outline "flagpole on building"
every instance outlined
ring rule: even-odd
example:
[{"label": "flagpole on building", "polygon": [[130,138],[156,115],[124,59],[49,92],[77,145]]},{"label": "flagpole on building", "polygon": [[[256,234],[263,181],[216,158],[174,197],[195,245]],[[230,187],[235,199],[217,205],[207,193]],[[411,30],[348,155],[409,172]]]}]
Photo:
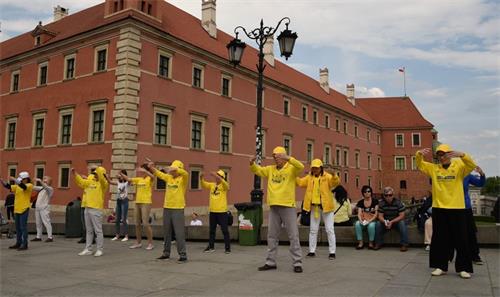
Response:
[{"label": "flagpole on building", "polygon": [[404,97],[407,97],[406,86],[406,71],[405,67],[401,67],[403,68],[399,68],[398,70],[403,73],[403,77],[404,89]]}]

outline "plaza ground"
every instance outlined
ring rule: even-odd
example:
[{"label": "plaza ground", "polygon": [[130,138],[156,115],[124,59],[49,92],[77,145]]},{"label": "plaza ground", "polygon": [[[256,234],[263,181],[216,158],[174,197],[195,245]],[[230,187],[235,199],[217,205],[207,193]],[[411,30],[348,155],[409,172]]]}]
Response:
[{"label": "plaza ground", "polygon": [[[454,265],[450,265],[449,274],[441,277],[431,277],[428,265],[428,254],[422,247],[413,247],[404,254],[396,247],[386,247],[378,251],[366,250],[357,251],[353,247],[341,246],[337,248],[337,260],[328,260],[328,247],[319,246],[316,258],[303,258],[304,274],[293,273],[287,244],[279,247],[278,269],[274,271],[258,272],[256,268],[264,263],[267,246],[241,246],[236,242],[232,242],[232,254],[224,254],[223,243],[217,241],[215,253],[202,253],[207,242],[187,242],[189,262],[179,265],[174,245],[171,260],[155,260],[162,252],[162,241],[155,240],[155,250],[149,251],[144,249],[132,250],[127,247],[133,242],[112,242],[109,237],[105,238],[104,256],[98,258],[91,256],[76,256],[83,248],[83,244],[76,244],[77,239],[56,236],[53,243],[31,242],[27,251],[9,250],[8,246],[14,243],[12,239],[0,239],[1,279],[0,296],[500,296],[499,281],[499,248],[482,249],[481,254],[485,262],[482,266],[474,265],[475,272],[470,280],[461,279],[454,271]],[[303,245],[303,254],[307,254],[307,248]]]}]

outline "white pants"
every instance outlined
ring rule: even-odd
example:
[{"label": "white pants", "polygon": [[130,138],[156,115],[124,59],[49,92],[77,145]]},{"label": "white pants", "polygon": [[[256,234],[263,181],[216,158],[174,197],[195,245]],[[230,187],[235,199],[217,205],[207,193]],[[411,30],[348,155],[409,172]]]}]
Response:
[{"label": "white pants", "polygon": [[86,249],[91,250],[94,237],[94,231],[95,233],[97,247],[97,250],[103,250],[103,237],[102,224],[103,214],[102,210],[98,209],[90,208],[86,207],[85,210],[86,239]]},{"label": "white pants", "polygon": [[315,253],[317,245],[317,238],[321,217],[322,215],[324,221],[325,229],[327,234],[329,246],[329,253],[331,254],[336,252],[336,239],[334,231],[334,213],[333,211],[326,213],[323,212],[322,209],[318,209],[320,215],[317,219],[315,216],[315,207],[320,207],[316,206],[312,206],[310,214],[310,222],[309,245],[309,252]]},{"label": "white pants", "polygon": [[47,232],[48,238],[52,238],[52,228],[49,213],[50,215],[50,208],[48,207],[44,209],[36,209],[35,214],[36,222],[37,238],[41,238],[42,236],[43,230],[43,226],[45,226]]}]

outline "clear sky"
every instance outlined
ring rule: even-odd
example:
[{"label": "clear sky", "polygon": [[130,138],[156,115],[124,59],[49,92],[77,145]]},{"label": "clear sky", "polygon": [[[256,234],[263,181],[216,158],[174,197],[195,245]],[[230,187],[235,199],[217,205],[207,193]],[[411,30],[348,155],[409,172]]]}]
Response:
[{"label": "clear sky", "polygon": [[[356,97],[403,96],[403,75],[397,68],[406,67],[407,92],[426,119],[435,125],[440,141],[449,143],[454,149],[470,153],[488,176],[500,174],[500,1],[461,0],[244,0],[217,0],[217,27],[231,34],[239,24],[250,30],[257,27],[262,17],[266,25],[273,26],[284,16],[291,17],[290,29],[296,31],[299,37],[293,55],[286,63],[317,80],[320,67],[328,67],[330,72],[330,86],[345,94],[346,83],[354,83],[356,87]],[[70,14],[104,1],[101,0],[0,0],[1,41],[31,30],[41,21],[45,24],[52,21],[53,7],[58,4],[69,9]],[[170,0],[169,2],[201,18],[201,0]]]}]

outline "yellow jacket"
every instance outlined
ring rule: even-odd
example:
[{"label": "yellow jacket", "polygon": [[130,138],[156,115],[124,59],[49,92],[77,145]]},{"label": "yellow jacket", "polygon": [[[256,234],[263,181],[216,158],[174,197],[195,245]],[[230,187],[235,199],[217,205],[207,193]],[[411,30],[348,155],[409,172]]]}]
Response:
[{"label": "yellow jacket", "polygon": [[141,177],[129,178],[130,183],[136,185],[136,201],[134,202],[138,203],[151,204],[152,202],[152,180],[150,176],[145,176],[147,177]]},{"label": "yellow jacket", "polygon": [[178,176],[174,178],[171,174],[160,172],[162,171],[156,170],[154,171],[154,175],[166,182],[166,188],[164,202],[164,208],[175,209],[185,209],[185,195],[188,183],[188,173],[184,169],[178,168],[177,170]]},{"label": "yellow jacket", "polygon": [[278,206],[295,207],[295,183],[296,178],[304,168],[304,165],[299,161],[292,157],[291,156],[287,163],[281,169],[277,169],[275,164],[263,167],[254,163],[250,166],[250,170],[255,174],[262,177],[266,177],[268,179],[267,188],[267,203],[271,206],[276,205]]},{"label": "yellow jacket", "polygon": [[469,155],[465,154],[462,158],[455,158],[451,160],[451,164],[447,169],[443,168],[441,164],[435,164],[424,161],[423,156],[420,152],[417,152],[416,157],[416,162],[417,168],[432,179],[432,208],[459,209],[465,209],[465,204],[463,188],[463,180],[476,166],[476,165]]},{"label": "yellow jacket", "polygon": [[31,204],[31,196],[33,188],[33,184],[29,183],[26,184],[26,190],[23,190],[20,186],[16,185],[11,185],[11,192],[14,193],[15,197],[14,204],[14,213],[16,214],[20,214],[30,208]]},{"label": "yellow jacket", "polygon": [[104,175],[105,169],[102,167],[98,167],[95,171],[97,177],[97,181],[91,173],[85,180],[78,174],[75,175],[75,181],[76,185],[84,190],[84,195],[83,193],[84,200],[82,200],[82,207],[99,209],[103,209],[104,205],[104,201],[106,192],[108,188],[108,183]]},{"label": "yellow jacket", "polygon": [[209,201],[209,211],[216,213],[223,213],[227,212],[227,193],[229,189],[229,185],[228,182],[222,179],[219,185],[213,182],[208,182],[202,178],[201,183],[202,188],[210,190]]},{"label": "yellow jacket", "polygon": [[[331,190],[341,183],[340,182],[339,178],[336,174],[332,175],[326,172],[322,172],[324,173],[319,178],[320,198],[323,212],[330,212],[336,210],[336,201],[333,197]],[[311,209],[311,205],[313,193],[314,182],[314,178],[310,173],[308,175],[302,178],[297,178],[296,182],[299,187],[305,187],[306,189],[303,206],[303,210],[310,211]]]}]

